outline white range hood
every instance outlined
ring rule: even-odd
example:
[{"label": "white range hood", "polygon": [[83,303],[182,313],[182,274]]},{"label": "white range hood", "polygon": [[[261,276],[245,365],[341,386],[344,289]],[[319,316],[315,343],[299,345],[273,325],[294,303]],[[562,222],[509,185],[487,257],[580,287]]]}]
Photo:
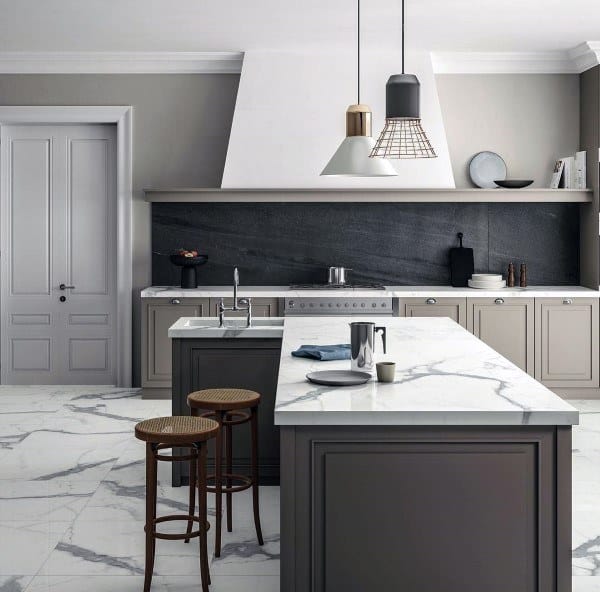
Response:
[{"label": "white range hood", "polygon": [[[356,63],[346,52],[336,51],[312,53],[263,51],[250,51],[245,53],[222,183],[222,188],[455,188],[455,186],[430,54],[407,52],[407,70],[417,75],[421,83],[421,112],[423,125],[439,157],[432,159],[391,161],[398,172],[396,177],[366,178],[323,177],[319,174],[345,136],[345,109],[356,99]],[[362,52],[361,97],[373,110],[373,134],[377,135],[383,126],[385,115],[385,85],[389,75],[400,70],[400,51]]]}]

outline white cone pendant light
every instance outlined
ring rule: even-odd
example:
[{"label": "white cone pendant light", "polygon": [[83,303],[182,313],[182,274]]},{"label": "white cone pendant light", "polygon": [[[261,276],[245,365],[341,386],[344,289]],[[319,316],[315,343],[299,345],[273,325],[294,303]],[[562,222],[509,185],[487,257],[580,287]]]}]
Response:
[{"label": "white cone pendant light", "polygon": [[374,159],[385,158],[401,159],[433,158],[437,156],[422,127],[420,115],[420,84],[417,77],[412,74],[405,74],[404,69],[405,38],[404,27],[404,0],[402,0],[402,74],[391,75],[386,85],[386,119],[384,128],[375,143],[370,156]]},{"label": "white cone pendant light", "polygon": [[370,158],[371,152],[374,148],[375,142],[371,136],[372,112],[368,105],[360,104],[360,0],[357,0],[358,12],[358,73],[358,99],[357,104],[350,105],[346,112],[346,136],[330,160],[321,173],[322,176],[373,177],[396,176],[397,172],[387,160]]}]

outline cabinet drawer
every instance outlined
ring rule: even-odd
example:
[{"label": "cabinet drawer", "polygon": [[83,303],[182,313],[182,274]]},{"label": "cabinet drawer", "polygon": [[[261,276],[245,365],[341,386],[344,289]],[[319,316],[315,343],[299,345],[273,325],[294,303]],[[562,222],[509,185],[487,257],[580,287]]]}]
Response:
[{"label": "cabinet drawer", "polygon": [[518,298],[468,298],[468,319],[467,328],[477,337],[523,370],[533,376],[535,367],[534,358],[534,300]]},{"label": "cabinet drawer", "polygon": [[168,336],[168,328],[181,317],[209,316],[209,298],[182,298],[178,299],[162,298],[155,299],[145,299],[142,304],[142,386],[148,388],[170,388],[171,384],[172,353],[171,342]]},{"label": "cabinet drawer", "polygon": [[[274,317],[279,316],[279,298],[252,298],[252,315],[255,317]],[[218,311],[220,298],[210,298],[210,304],[211,316],[218,316]],[[225,314],[226,317],[246,317],[246,311],[239,311],[235,312],[227,311]],[[233,298],[224,298],[225,306],[231,307],[233,303]]]},{"label": "cabinet drawer", "polygon": [[401,298],[399,301],[399,316],[414,317],[448,317],[462,326],[466,328],[467,323],[466,314],[467,305],[466,298],[449,298],[429,297],[427,298]]},{"label": "cabinet drawer", "polygon": [[547,386],[567,388],[572,387],[599,387],[598,308],[598,300],[589,298],[548,298],[550,299],[535,299],[536,349],[535,377]]}]

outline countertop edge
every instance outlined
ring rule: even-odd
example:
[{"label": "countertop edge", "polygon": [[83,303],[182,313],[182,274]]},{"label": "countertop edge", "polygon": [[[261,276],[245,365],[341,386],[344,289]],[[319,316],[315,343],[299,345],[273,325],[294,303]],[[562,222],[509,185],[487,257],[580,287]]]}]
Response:
[{"label": "countertop edge", "polygon": [[[580,286],[533,286],[526,288],[506,288],[498,290],[483,290],[468,288],[454,288],[450,286],[387,286],[385,290],[345,290],[341,289],[329,290],[302,290],[292,289],[286,286],[241,286],[238,291],[240,297],[262,297],[266,298],[307,297],[392,297],[400,298],[421,297],[461,297],[474,298],[499,297],[522,298],[581,297],[600,298],[600,291]],[[194,289],[182,289],[178,287],[158,286],[153,286],[143,289],[140,293],[141,299],[158,298],[180,298],[229,297],[233,294],[231,286],[205,286]]]},{"label": "countertop edge", "polygon": [[579,411],[553,411],[535,410],[527,422],[523,421],[526,414],[521,411],[508,412],[470,411],[406,411],[388,412],[384,414],[377,412],[368,413],[344,412],[279,411],[275,410],[274,416],[276,425],[285,427],[318,425],[323,426],[415,426],[507,426],[512,427],[543,426],[570,426],[579,424]]}]

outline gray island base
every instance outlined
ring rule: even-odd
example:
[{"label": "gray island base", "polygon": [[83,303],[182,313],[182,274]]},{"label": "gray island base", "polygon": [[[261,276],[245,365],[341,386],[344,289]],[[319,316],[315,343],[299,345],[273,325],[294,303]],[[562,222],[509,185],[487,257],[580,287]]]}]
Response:
[{"label": "gray island base", "polygon": [[281,590],[287,592],[398,592],[571,592],[571,425],[579,422],[576,410],[449,319],[397,318],[378,320],[388,328],[388,354],[380,358],[397,362],[396,381],[390,385],[373,382],[350,388],[324,388],[305,382],[306,373],[313,370],[347,368],[349,361],[320,363],[290,357],[290,352],[302,344],[348,342],[348,318],[285,318],[274,420],[281,430]]}]

